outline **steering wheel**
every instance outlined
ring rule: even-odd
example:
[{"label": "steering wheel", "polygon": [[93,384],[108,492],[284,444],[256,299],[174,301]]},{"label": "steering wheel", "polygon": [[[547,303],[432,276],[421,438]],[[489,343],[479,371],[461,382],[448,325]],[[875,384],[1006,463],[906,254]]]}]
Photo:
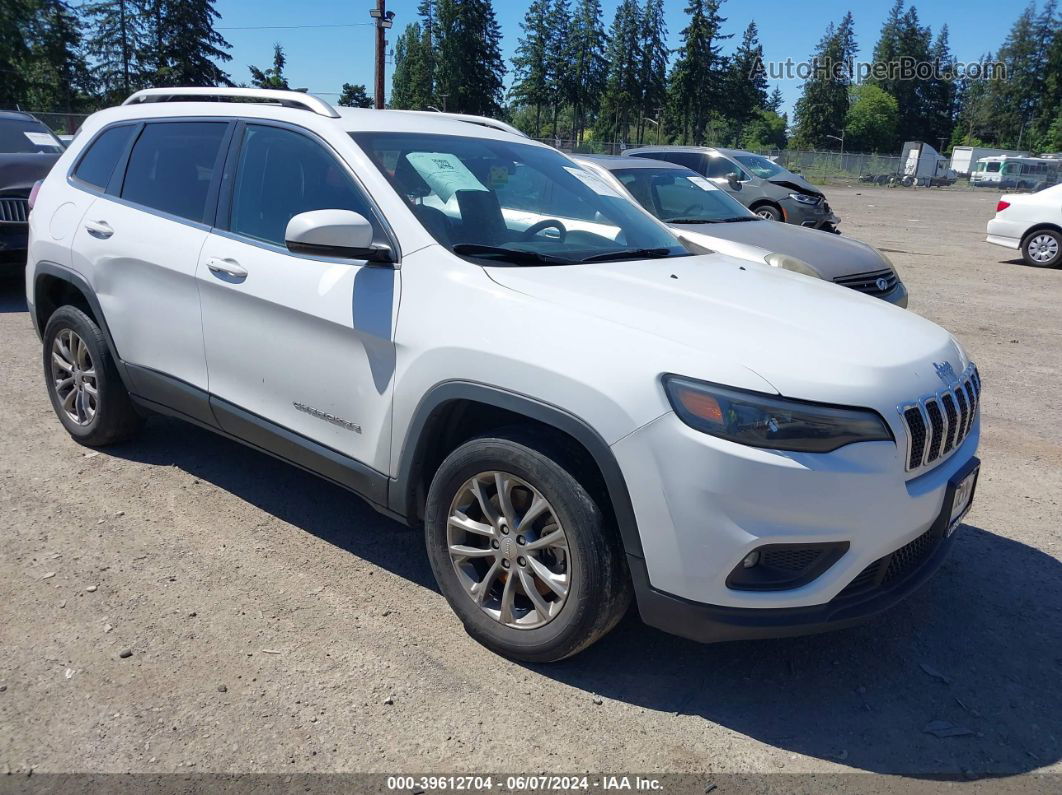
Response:
[{"label": "steering wheel", "polygon": [[530,240],[539,233],[548,228],[554,228],[558,230],[559,234],[559,242],[564,242],[567,233],[567,229],[559,220],[553,219],[547,219],[536,223],[526,229],[522,234],[522,240]]},{"label": "steering wheel", "polygon": [[703,210],[704,208],[702,204],[698,203],[695,203],[690,205],[682,211],[681,215],[687,215],[691,213],[695,210]]}]

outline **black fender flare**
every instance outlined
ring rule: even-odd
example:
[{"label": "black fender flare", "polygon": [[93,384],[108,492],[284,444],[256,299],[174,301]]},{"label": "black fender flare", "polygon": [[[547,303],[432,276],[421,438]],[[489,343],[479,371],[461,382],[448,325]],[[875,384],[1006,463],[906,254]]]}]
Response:
[{"label": "black fender flare", "polygon": [[451,380],[435,385],[423,396],[413,414],[402,444],[397,477],[390,481],[388,492],[388,507],[392,512],[405,516],[410,523],[415,520],[415,470],[425,442],[424,432],[433,413],[447,403],[459,400],[474,401],[521,414],[550,426],[572,437],[586,449],[601,472],[626,554],[641,558],[643,554],[636,518],[623,474],[609,445],[589,423],[564,409],[522,394],[486,384],[471,381]]},{"label": "black fender flare", "polygon": [[37,309],[37,297],[41,276],[50,276],[69,283],[83,295],[90,308],[97,323],[101,329],[113,359],[124,381],[128,382],[127,373],[106,321],[102,308],[92,287],[82,275],[64,266],[48,261],[42,261],[35,266],[34,279],[32,322],[39,338],[43,338],[44,327],[40,322]]}]

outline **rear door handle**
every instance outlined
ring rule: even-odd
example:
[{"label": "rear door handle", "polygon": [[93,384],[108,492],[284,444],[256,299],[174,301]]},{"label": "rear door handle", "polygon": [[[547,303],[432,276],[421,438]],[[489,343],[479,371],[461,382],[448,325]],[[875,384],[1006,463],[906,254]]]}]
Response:
[{"label": "rear door handle", "polygon": [[217,275],[226,276],[236,279],[245,279],[249,272],[233,259],[229,259],[209,258],[206,263],[209,270]]},{"label": "rear door handle", "polygon": [[99,239],[109,239],[114,233],[113,228],[105,221],[100,220],[98,221],[90,221],[86,222],[85,227],[86,231],[91,235]]}]

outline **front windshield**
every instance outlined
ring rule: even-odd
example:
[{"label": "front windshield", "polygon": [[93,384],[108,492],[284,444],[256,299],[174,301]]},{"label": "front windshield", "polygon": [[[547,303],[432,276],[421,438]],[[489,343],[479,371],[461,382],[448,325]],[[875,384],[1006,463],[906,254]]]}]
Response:
[{"label": "front windshield", "polygon": [[57,154],[62,152],[62,145],[46,127],[39,122],[27,119],[5,119],[0,121],[0,153],[21,154]]},{"label": "front windshield", "polygon": [[738,220],[760,220],[757,216],[724,191],[717,188],[708,180],[692,171],[662,168],[632,168],[611,172],[639,203],[652,214],[666,223],[708,223]]},{"label": "front windshield", "polygon": [[789,174],[786,170],[765,157],[756,155],[746,155],[742,154],[733,156],[738,161],[756,176],[763,179],[770,179],[777,176]]},{"label": "front windshield", "polygon": [[668,229],[647,216],[604,179],[580,167],[556,151],[545,147],[497,140],[434,134],[358,132],[351,134],[430,233],[442,245],[460,255],[521,264],[569,264],[592,259],[627,259],[685,255],[689,253]]}]

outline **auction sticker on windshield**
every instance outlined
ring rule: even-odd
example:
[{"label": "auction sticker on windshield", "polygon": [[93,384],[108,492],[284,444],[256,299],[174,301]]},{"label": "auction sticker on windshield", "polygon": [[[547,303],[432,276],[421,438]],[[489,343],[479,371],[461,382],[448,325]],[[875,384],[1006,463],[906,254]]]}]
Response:
[{"label": "auction sticker on windshield", "polygon": [[621,194],[599,176],[583,169],[564,166],[565,170],[599,195],[622,198]]},{"label": "auction sticker on windshield", "polygon": [[411,152],[406,155],[407,160],[441,200],[446,203],[457,190],[471,190],[486,191],[487,189],[465,165],[454,154],[435,152]]}]

